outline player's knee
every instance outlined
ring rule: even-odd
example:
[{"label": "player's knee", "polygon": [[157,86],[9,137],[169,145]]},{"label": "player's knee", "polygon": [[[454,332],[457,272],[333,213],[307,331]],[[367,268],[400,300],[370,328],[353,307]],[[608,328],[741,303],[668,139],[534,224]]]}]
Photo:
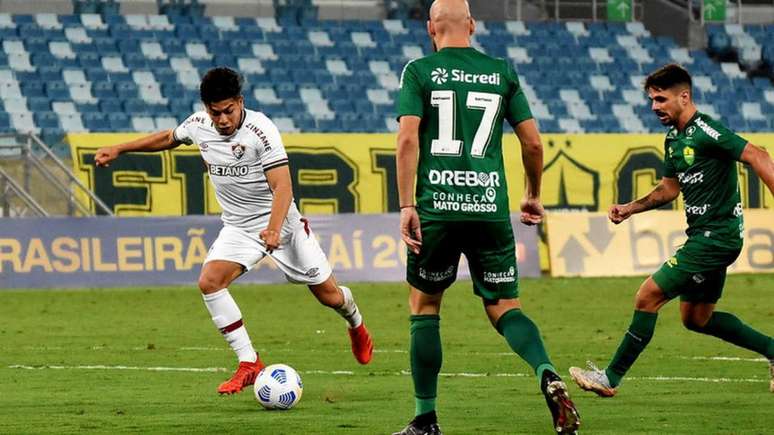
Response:
[{"label": "player's knee", "polygon": [[682,316],[682,322],[685,328],[692,331],[697,332],[702,332],[707,322],[707,319],[703,319],[691,314]]},{"label": "player's knee", "polygon": [[212,293],[216,291],[220,290],[226,287],[225,283],[218,279],[210,275],[203,274],[199,278],[198,285],[201,292],[205,294]]}]

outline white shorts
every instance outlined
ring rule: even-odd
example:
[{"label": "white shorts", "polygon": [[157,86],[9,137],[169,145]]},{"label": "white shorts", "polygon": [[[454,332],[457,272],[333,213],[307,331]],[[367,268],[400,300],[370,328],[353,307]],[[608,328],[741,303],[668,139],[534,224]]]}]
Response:
[{"label": "white shorts", "polygon": [[281,230],[280,246],[268,255],[258,232],[252,233],[232,226],[224,226],[210,248],[204,263],[215,260],[224,260],[239,263],[248,271],[252,268],[267,255],[271,257],[289,282],[310,285],[320,284],[328,279],[332,272],[326,256],[320,247],[314,234],[309,227],[307,221],[302,218],[289,218]]}]

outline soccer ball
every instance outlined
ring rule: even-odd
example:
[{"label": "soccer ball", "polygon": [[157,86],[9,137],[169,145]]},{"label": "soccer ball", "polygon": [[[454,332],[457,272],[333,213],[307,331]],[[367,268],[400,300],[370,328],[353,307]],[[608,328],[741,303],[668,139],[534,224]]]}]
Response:
[{"label": "soccer ball", "polygon": [[302,396],[303,386],[301,379],[297,372],[290,366],[283,364],[274,364],[266,367],[260,372],[254,384],[254,392],[257,400],[265,409],[275,409],[284,410],[289,409],[296,405]]}]

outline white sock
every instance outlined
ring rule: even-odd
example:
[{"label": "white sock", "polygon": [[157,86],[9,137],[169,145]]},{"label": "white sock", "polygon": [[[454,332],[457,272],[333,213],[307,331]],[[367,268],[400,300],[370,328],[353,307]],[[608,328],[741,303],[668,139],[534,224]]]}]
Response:
[{"label": "white sock", "polygon": [[351,291],[348,287],[339,286],[343,295],[344,300],[343,305],[335,309],[339,315],[346,320],[350,328],[358,328],[362,323],[362,317],[360,313]]},{"label": "white sock", "polygon": [[236,303],[226,287],[214,293],[202,295],[206,306],[216,327],[220,330],[229,345],[235,352],[240,362],[245,361],[254,363],[257,359],[257,355],[253,347],[247,331],[242,322],[242,315]]}]

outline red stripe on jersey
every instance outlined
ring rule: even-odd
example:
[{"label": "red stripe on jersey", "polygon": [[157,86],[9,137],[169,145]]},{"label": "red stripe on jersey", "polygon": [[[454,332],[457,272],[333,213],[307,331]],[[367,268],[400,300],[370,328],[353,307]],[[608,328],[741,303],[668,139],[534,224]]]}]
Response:
[{"label": "red stripe on jersey", "polygon": [[300,220],[304,225],[304,230],[308,237],[310,234],[310,228],[308,219],[302,217]]}]

